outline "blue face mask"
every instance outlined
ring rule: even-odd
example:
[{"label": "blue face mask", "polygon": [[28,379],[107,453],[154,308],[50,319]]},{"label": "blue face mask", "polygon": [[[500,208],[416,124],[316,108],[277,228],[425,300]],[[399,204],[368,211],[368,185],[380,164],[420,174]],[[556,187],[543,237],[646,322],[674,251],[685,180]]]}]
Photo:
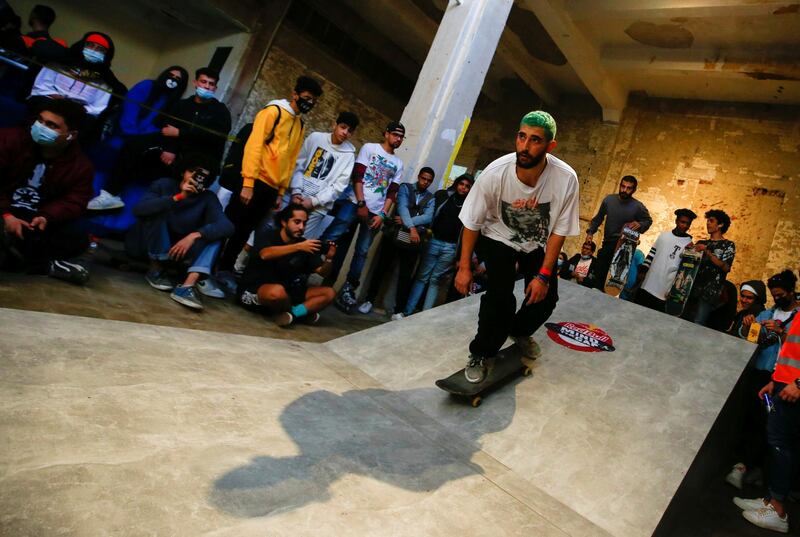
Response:
[{"label": "blue face mask", "polygon": [[209,100],[215,97],[215,92],[201,87],[196,87],[196,95],[202,100]]},{"label": "blue face mask", "polygon": [[31,127],[31,135],[34,142],[43,146],[51,146],[55,144],[59,137],[59,133],[55,130],[51,129],[38,121],[35,121]]},{"label": "blue face mask", "polygon": [[94,64],[98,64],[103,63],[106,53],[90,49],[84,48],[82,52],[84,57],[87,62]]}]

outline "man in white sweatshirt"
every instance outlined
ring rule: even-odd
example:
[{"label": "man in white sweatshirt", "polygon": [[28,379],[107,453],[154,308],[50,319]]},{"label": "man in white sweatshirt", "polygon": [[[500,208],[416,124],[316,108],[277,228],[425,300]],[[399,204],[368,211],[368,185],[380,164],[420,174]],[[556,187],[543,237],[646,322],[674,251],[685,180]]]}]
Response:
[{"label": "man in white sweatshirt", "polygon": [[349,140],[359,123],[357,115],[351,112],[341,112],[337,118],[332,133],[313,132],[305,140],[301,148],[292,177],[290,189],[292,194],[292,201],[303,205],[310,212],[304,234],[305,239],[316,239],[320,237],[329,223],[325,218],[333,205],[349,184],[356,156],[356,149]]}]

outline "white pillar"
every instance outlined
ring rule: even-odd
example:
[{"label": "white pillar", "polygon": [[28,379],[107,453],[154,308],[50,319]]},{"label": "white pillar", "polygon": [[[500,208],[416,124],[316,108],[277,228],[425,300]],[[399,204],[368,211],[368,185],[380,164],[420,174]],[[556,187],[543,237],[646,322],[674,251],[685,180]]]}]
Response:
[{"label": "white pillar", "polygon": [[436,186],[441,185],[473,110],[513,4],[513,0],[450,0],[422,69],[410,100],[404,111],[401,121],[406,126],[406,139],[396,153],[403,159],[406,172],[406,181],[414,182],[419,169],[424,166],[431,166],[436,172]]}]

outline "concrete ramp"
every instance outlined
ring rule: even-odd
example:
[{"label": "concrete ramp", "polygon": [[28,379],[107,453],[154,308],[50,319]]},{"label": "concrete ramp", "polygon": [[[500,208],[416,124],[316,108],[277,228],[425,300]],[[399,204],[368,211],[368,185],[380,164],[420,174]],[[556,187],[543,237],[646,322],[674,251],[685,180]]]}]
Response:
[{"label": "concrete ramp", "polygon": [[[488,396],[482,406],[474,408],[449,398],[444,392],[428,390],[433,381],[463,366],[476,327],[479,296],[470,298],[329,342],[326,346],[389,389],[407,394],[408,402],[462,439],[465,445],[476,444],[485,453],[509,468],[515,479],[521,479],[534,507],[558,523],[558,514],[536,504],[536,498],[553,500],[614,536],[649,536],[654,531],[754,349],[752,344],[565,282],[559,282],[560,301],[549,322],[561,324],[563,332],[578,331],[576,338],[550,338],[543,327],[535,336],[543,351],[531,378],[522,379]],[[569,347],[591,344],[584,336],[593,326],[608,334],[613,342],[614,351],[582,352]],[[591,325],[588,331],[571,323]],[[518,301],[523,289],[518,285]]]},{"label": "concrete ramp", "polygon": [[[0,309],[0,535],[131,536],[147,535],[226,536],[443,536],[635,537],[651,535],[752,351],[749,344],[565,283],[552,321],[574,336],[572,341],[536,334],[544,352],[532,377],[515,379],[474,408],[450,398],[433,383],[462,365],[477,321],[477,296],[322,345],[67,316]],[[561,343],[579,347],[594,343],[614,351],[580,352]]]}]

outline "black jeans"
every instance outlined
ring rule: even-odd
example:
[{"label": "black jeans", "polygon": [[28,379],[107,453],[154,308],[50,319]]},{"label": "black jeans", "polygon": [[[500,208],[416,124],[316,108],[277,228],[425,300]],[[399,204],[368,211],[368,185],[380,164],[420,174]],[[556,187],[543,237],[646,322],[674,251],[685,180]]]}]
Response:
[{"label": "black jeans", "polygon": [[230,237],[220,258],[219,265],[220,270],[231,270],[238,255],[244,246],[251,232],[257,229],[260,222],[271,215],[278,196],[278,190],[257,179],[253,188],[253,195],[247,205],[242,203],[240,197],[240,190],[232,193],[230,201],[225,211],[226,215],[235,227],[234,234]]},{"label": "black jeans", "polygon": [[538,273],[544,259],[544,249],[538,249],[529,253],[518,252],[509,246],[480,235],[478,243],[478,257],[485,262],[488,282],[486,291],[481,300],[477,334],[470,344],[470,354],[483,357],[492,357],[496,355],[508,336],[530,336],[545,323],[552,313],[558,300],[558,279],[554,273],[550,281],[547,294],[542,301],[530,305],[524,304],[516,311],[516,299],[514,295],[517,267],[525,282],[526,287]]},{"label": "black jeans", "polygon": [[604,290],[606,280],[610,267],[614,252],[618,242],[618,238],[612,238],[614,239],[604,240],[598,253],[596,261],[592,265],[591,270],[584,284],[591,288]]},{"label": "black jeans", "polygon": [[634,300],[634,303],[665,314],[665,300],[661,300],[648,292],[640,288],[636,293]]},{"label": "black jeans", "polygon": [[132,136],[125,141],[120,151],[110,177],[103,189],[114,195],[119,195],[128,183],[134,179],[150,181],[160,177],[167,177],[172,175],[172,168],[164,164],[160,159],[164,143],[164,138],[160,133],[155,134]]},{"label": "black jeans", "polygon": [[421,250],[409,250],[396,247],[388,236],[384,235],[382,239],[378,261],[366,297],[367,301],[374,303],[382,285],[392,273],[392,267],[395,259],[398,265],[398,278],[395,296],[394,313],[403,313],[408,298],[415,267]]},{"label": "black jeans", "polygon": [[[89,247],[89,235],[76,221],[56,222],[48,223],[44,231],[23,229],[23,240],[7,234],[4,238],[6,247],[13,248],[22,256],[22,260],[9,259],[11,269],[25,269],[33,273],[46,273],[52,260],[65,260],[82,255]],[[27,211],[12,208],[10,212],[16,217],[29,222],[34,216]],[[20,261],[23,266],[13,266]]]}]

